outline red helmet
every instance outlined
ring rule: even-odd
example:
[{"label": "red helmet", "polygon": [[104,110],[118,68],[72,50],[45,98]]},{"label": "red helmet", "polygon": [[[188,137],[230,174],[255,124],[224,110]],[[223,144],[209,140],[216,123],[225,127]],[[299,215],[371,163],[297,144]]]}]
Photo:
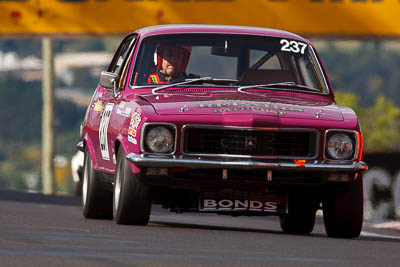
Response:
[{"label": "red helmet", "polygon": [[166,45],[162,45],[157,48],[157,63],[156,68],[161,70],[162,66],[163,56],[164,52],[168,50],[168,51],[173,50],[177,51],[177,53],[181,53],[183,55],[181,60],[180,68],[179,68],[177,73],[180,73],[185,71],[191,55],[191,47],[187,46],[178,46]]}]

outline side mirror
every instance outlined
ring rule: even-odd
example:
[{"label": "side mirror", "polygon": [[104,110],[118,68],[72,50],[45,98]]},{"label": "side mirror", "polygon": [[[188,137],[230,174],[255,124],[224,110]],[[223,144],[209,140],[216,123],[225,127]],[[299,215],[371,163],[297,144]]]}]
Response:
[{"label": "side mirror", "polygon": [[115,73],[102,71],[101,73],[100,80],[100,85],[108,90],[112,91],[115,98],[117,95],[117,85],[119,80],[119,76],[116,74]]},{"label": "side mirror", "polygon": [[103,71],[101,72],[100,81],[100,85],[105,88],[108,89],[112,90],[114,87],[114,83],[118,81],[118,75],[114,73],[110,72]]}]

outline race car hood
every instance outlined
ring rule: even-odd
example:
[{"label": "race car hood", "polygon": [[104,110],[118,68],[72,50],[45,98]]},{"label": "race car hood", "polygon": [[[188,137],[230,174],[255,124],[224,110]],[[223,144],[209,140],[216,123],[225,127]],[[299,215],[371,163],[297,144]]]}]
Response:
[{"label": "race car hood", "polygon": [[201,94],[169,94],[147,95],[141,95],[144,99],[151,103],[155,110],[160,115],[207,115],[218,116],[230,114],[231,115],[260,115],[304,119],[313,119],[337,121],[343,121],[343,116],[341,111],[329,98],[314,97],[314,99],[302,98],[295,94],[286,94],[269,96],[238,93],[234,92],[226,93],[208,93]]}]

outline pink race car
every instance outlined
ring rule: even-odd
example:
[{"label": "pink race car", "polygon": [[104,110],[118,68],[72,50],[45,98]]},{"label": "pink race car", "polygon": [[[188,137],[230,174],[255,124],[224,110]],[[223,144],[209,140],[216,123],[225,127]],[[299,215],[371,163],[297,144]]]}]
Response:
[{"label": "pink race car", "polygon": [[282,231],[290,233],[309,233],[313,230],[317,209],[323,209],[325,228],[329,236],[351,238],[359,236],[363,220],[363,195],[362,172],[368,168],[362,160],[363,139],[358,119],[352,109],[336,105],[332,88],[314,46],[306,39],[288,32],[266,28],[208,25],[167,25],[144,28],[127,35],[122,41],[107,71],[101,73],[100,82],[94,94],[81,127],[81,141],[77,147],[84,152],[82,192],[83,215],[87,218],[113,218],[119,224],[147,225],[153,204],[157,204],[176,212],[209,212],[231,215],[279,215]]}]

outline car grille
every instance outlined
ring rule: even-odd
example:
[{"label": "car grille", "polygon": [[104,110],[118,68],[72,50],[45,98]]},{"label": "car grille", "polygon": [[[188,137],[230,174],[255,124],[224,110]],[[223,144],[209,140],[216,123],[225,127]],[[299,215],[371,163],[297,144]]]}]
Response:
[{"label": "car grille", "polygon": [[315,131],[289,130],[274,130],[240,129],[192,127],[186,127],[184,131],[184,153],[196,155],[224,155],[256,157],[269,157],[292,158],[313,158],[316,154],[317,133]]}]

